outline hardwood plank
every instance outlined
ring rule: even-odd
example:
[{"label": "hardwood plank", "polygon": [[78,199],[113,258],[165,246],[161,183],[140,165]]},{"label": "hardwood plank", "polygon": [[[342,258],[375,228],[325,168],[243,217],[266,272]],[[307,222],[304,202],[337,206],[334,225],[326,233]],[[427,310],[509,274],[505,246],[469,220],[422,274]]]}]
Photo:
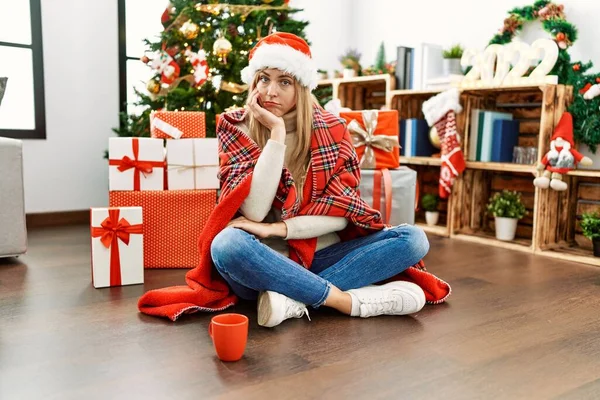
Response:
[{"label": "hardwood plank", "polygon": [[26,215],[26,224],[28,229],[33,229],[47,227],[51,227],[71,225],[79,225],[89,223],[90,219],[90,210],[76,210],[74,211],[53,212],[43,213],[30,213]]},{"label": "hardwood plank", "polygon": [[528,135],[520,134],[518,140],[518,145],[522,147],[537,147],[538,143],[538,136],[536,135]]},{"label": "hardwood plank", "polygon": [[534,135],[539,133],[540,131],[540,121],[538,120],[536,121],[521,121],[519,125],[520,130],[520,134]]},{"label": "hardwood plank", "polygon": [[579,185],[578,192],[578,198],[584,200],[600,201],[600,184],[597,183],[595,184],[584,183],[584,184]]},{"label": "hardwood plank", "polygon": [[524,107],[510,108],[506,110],[513,114],[514,119],[535,119],[539,121],[542,112],[541,107],[537,106],[532,107]]}]

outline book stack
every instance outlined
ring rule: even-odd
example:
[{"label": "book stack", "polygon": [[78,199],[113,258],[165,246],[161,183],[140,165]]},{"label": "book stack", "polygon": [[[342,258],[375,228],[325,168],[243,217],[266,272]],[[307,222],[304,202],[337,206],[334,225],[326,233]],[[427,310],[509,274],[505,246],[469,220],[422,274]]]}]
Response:
[{"label": "book stack", "polygon": [[474,109],[471,114],[468,158],[470,161],[493,162],[512,162],[513,148],[518,145],[519,129],[519,121],[513,119],[512,113],[479,109]]},{"label": "book stack", "polygon": [[429,127],[426,120],[414,118],[400,120],[400,141],[401,145],[400,154],[406,157],[430,157],[438,151],[433,145],[430,140],[429,133]]}]

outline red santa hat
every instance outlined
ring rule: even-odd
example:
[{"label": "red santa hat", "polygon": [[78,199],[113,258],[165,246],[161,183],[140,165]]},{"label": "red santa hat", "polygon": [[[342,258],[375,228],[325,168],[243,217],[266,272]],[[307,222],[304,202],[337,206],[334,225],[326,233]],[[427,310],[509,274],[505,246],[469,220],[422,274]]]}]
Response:
[{"label": "red santa hat", "polygon": [[572,115],[568,112],[564,112],[555,129],[553,135],[551,139],[553,141],[559,137],[571,144],[571,147],[574,147],[573,132],[573,124]]},{"label": "red santa hat", "polygon": [[293,34],[284,32],[277,32],[269,35],[260,40],[249,53],[249,65],[242,70],[241,77],[243,82],[249,84],[253,79],[257,71],[266,68],[274,68],[279,69],[288,73],[295,77],[302,85],[307,87],[311,90],[316,88],[318,81],[318,75],[316,66],[312,57],[310,49],[306,41],[299,37]]}]

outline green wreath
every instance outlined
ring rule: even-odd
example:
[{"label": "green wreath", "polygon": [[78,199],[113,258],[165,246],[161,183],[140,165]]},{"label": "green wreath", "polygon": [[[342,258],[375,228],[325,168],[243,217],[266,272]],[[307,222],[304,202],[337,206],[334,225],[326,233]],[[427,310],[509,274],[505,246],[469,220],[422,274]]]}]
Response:
[{"label": "green wreath", "polygon": [[559,46],[559,57],[551,73],[558,76],[559,83],[573,86],[573,101],[567,110],[573,115],[574,129],[574,138],[576,142],[586,144],[594,154],[600,141],[600,96],[590,100],[583,99],[583,94],[589,86],[600,82],[600,74],[585,74],[593,65],[591,61],[586,63],[578,62],[572,62],[568,50],[577,39],[578,33],[576,27],[567,21],[564,12],[564,7],[547,0],[538,0],[533,5],[520,8],[515,8],[509,11],[509,15],[504,21],[504,27],[491,39],[490,44],[505,44],[510,43],[526,22],[541,21],[544,30],[550,34]]}]

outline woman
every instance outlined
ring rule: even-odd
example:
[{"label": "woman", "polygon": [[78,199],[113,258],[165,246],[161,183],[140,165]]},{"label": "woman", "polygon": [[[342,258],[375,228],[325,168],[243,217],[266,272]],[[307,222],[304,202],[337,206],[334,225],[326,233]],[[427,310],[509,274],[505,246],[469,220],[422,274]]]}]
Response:
[{"label": "woman", "polygon": [[[358,195],[360,173],[356,154],[344,122],[321,108],[310,94],[317,84],[317,74],[307,42],[290,33],[275,33],[260,40],[250,53],[248,66],[241,74],[250,88],[246,108],[222,114],[217,127],[219,144],[221,192],[218,205],[210,216],[200,240],[201,264],[186,275],[187,288],[182,286],[149,291],[139,300],[139,309],[144,313],[177,319],[183,313],[224,310],[239,298],[250,300],[258,299],[258,323],[272,328],[288,318],[308,316],[307,305],[330,307],[350,316],[403,315],[418,312],[425,304],[442,302],[450,293],[449,285],[425,271],[421,261],[430,247],[422,229],[407,225],[390,227],[383,224],[379,212],[370,208]],[[377,287],[372,284],[391,281]]]},{"label": "woman", "polygon": [[[221,141],[232,140],[226,136],[248,135],[262,150],[254,168],[250,193],[240,207],[241,216],[232,220],[215,238],[211,247],[211,254],[215,267],[238,297],[249,300],[258,299],[258,323],[271,328],[289,317],[300,317],[307,313],[306,304],[316,308],[323,305],[353,316],[368,317],[381,314],[408,314],[418,312],[426,304],[423,289],[413,283],[398,281],[379,286],[369,285],[388,279],[420,261],[430,247],[422,229],[406,225],[375,231],[371,234],[348,242],[341,242],[336,232],[347,228],[348,220],[343,216],[314,215],[294,217],[282,220],[280,208],[273,204],[284,169],[288,169],[294,183],[295,193],[301,200],[307,173],[311,161],[310,150],[313,125],[317,118],[334,120],[317,106],[311,95],[315,82],[309,73],[314,71],[307,43],[298,37],[287,33],[276,33],[260,41],[250,56],[249,68],[244,71],[247,80],[251,76],[246,111],[238,116],[235,128],[219,135]],[[316,251],[310,270],[289,259],[286,240],[314,238],[318,238]],[[377,211],[369,210],[374,219]]]}]

